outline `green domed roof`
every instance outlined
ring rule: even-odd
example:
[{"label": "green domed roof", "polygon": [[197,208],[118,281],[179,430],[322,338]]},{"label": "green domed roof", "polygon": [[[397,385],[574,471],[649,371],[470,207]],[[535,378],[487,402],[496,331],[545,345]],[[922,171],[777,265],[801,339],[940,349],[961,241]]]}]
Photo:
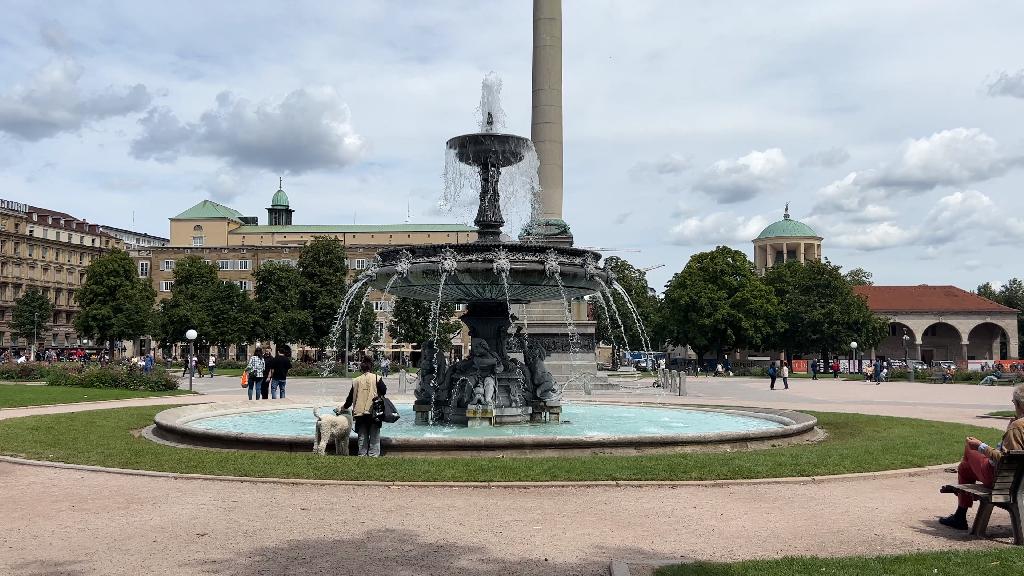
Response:
[{"label": "green domed roof", "polygon": [[759,235],[757,239],[771,238],[776,237],[818,237],[818,234],[809,226],[801,222],[791,219],[788,210],[788,205],[787,209],[782,220],[773,223],[766,227]]},{"label": "green domed roof", "polygon": [[289,207],[289,200],[287,194],[283,190],[283,179],[279,184],[279,188],[273,196],[271,204],[272,207]]}]

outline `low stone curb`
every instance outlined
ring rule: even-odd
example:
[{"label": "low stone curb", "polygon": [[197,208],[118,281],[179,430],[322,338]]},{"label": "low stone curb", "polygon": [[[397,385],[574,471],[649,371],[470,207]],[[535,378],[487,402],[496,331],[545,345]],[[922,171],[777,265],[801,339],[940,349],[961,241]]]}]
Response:
[{"label": "low stone curb", "polygon": [[147,477],[297,485],[436,488],[578,488],[601,487],[721,487],[759,485],[778,485],[822,483],[861,479],[920,476],[948,468],[952,464],[944,464],[918,468],[809,477],[680,481],[563,481],[541,482],[447,482],[375,481],[306,479],[246,477],[180,473],[144,470],[125,469],[28,459],[11,456],[0,456],[0,462],[22,465]]}]

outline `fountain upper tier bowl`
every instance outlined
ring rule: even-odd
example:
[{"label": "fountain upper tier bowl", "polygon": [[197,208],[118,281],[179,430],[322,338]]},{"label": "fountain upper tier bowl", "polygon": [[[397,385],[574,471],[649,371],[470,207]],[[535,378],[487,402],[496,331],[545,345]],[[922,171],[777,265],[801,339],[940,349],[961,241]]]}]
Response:
[{"label": "fountain upper tier bowl", "polygon": [[465,164],[477,166],[484,166],[491,164],[497,167],[503,168],[517,164],[523,160],[525,152],[530,147],[530,140],[521,136],[497,133],[483,132],[457,136],[448,140],[447,148],[454,150],[459,161]]},{"label": "fountain upper tier bowl", "polygon": [[[390,294],[419,300],[455,302],[506,301],[512,304],[576,298],[602,291],[612,284],[610,273],[597,265],[602,255],[596,252],[574,248],[516,242],[477,242],[457,245],[446,244],[426,245],[381,251],[376,276],[370,283],[382,291],[390,286]],[[503,272],[507,272],[507,282],[503,282]]]}]

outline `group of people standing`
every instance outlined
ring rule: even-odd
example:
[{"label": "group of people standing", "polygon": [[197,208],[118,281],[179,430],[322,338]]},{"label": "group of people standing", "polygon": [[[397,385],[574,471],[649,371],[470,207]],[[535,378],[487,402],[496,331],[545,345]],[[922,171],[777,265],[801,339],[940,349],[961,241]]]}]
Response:
[{"label": "group of people standing", "polygon": [[262,347],[256,347],[254,354],[250,358],[246,367],[246,384],[249,400],[285,398],[288,372],[292,366],[290,346],[285,345],[277,346],[276,355],[272,353],[268,347],[265,354]]}]

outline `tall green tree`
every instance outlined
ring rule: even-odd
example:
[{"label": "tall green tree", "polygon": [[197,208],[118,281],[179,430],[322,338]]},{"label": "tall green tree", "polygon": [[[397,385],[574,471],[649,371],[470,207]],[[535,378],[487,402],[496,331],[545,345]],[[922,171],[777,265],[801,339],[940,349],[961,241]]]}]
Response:
[{"label": "tall green tree", "polygon": [[[609,306],[609,312],[613,317],[618,311],[618,318],[610,318],[607,325],[609,339],[628,350],[642,350],[646,348],[644,336],[655,350],[662,347],[663,339],[657,333],[657,316],[660,305],[660,301],[649,285],[644,271],[634,266],[624,259],[613,256],[606,259],[605,268],[611,271],[617,284],[621,286],[635,308],[646,333],[642,338],[640,327],[635,320],[625,299],[619,291],[609,286],[613,307]],[[625,331],[625,343],[622,335]]]},{"label": "tall green tree", "polygon": [[872,279],[873,275],[872,273],[862,268],[858,267],[850,270],[843,274],[843,277],[850,286],[870,286],[874,284]]},{"label": "tall green tree", "polygon": [[666,341],[677,346],[691,346],[701,359],[706,352],[712,351],[720,356],[726,350],[739,348],[762,349],[779,327],[778,301],[774,293],[763,283],[744,253],[724,246],[719,246],[714,250],[693,255],[681,272],[675,274],[667,285],[661,307],[660,325]]},{"label": "tall green tree", "polygon": [[765,274],[764,281],[773,291],[779,303],[781,323],[772,340],[772,346],[786,351],[788,356],[797,353],[815,352],[827,355],[846,349],[849,342],[856,340],[865,349],[878,345],[888,332],[888,319],[878,317],[869,309],[865,300],[854,293],[851,283],[838,266],[826,261],[788,262],[771,267]]},{"label": "tall green tree", "polygon": [[33,287],[25,291],[15,302],[10,325],[16,338],[23,338],[32,345],[36,345],[41,341],[45,341],[45,334],[48,333],[54,308],[53,304],[47,299],[39,289]]},{"label": "tall green tree", "polygon": [[310,344],[333,348],[338,343],[326,342],[338,311],[342,304],[348,287],[347,280],[348,269],[344,247],[336,237],[316,236],[300,252],[298,266],[301,279],[299,297],[300,308],[308,314],[309,318],[302,340]]},{"label": "tall green tree", "polygon": [[[993,287],[991,283],[986,283],[979,286],[977,290],[978,295],[998,303],[1018,310],[1018,334],[1024,334],[1024,282],[1017,278],[1011,278],[997,290]],[[1017,351],[1017,357],[1024,355],[1024,340],[1021,340]]]},{"label": "tall green tree", "polygon": [[269,340],[279,344],[299,342],[309,330],[310,314],[300,307],[300,299],[302,278],[297,268],[274,262],[269,262],[260,266],[254,273],[254,294],[255,306],[259,313],[259,319],[256,332],[261,340]]},{"label": "tall green tree", "polygon": [[257,312],[257,308],[247,292],[232,282],[220,282],[210,290],[210,300],[204,304],[206,313],[212,320],[209,326],[206,341],[217,346],[222,355],[227,352],[229,345],[252,341],[258,338],[257,328],[264,320]]},{"label": "tall green tree", "polygon": [[139,277],[134,263],[127,253],[121,250],[115,250],[93,260],[86,269],[86,279],[77,293],[77,299],[81,309],[74,319],[74,325],[79,334],[107,344],[112,358],[116,341],[133,340],[152,331],[154,316],[154,306],[156,294],[149,282]]},{"label": "tall green tree", "polygon": [[356,308],[350,317],[354,319],[355,328],[352,343],[356,350],[365,350],[370,348],[376,338],[377,325],[376,314],[371,303],[367,301],[360,306],[357,303]]},{"label": "tall green tree", "polygon": [[195,329],[198,333],[197,344],[201,345],[212,343],[211,337],[217,330],[214,324],[217,320],[213,315],[212,304],[215,300],[215,292],[221,283],[218,277],[216,267],[197,256],[188,256],[176,262],[173,275],[174,282],[171,288],[171,297],[161,303],[159,315],[157,336],[166,344],[186,341],[185,335],[188,329]]},{"label": "tall green tree", "polygon": [[[394,300],[389,323],[387,329],[392,339],[397,342],[419,345],[433,337],[433,327],[431,323],[431,302],[399,297]],[[438,314],[438,347],[443,350],[448,350],[451,346],[451,339],[461,331],[461,324],[455,317],[456,309],[454,303],[441,303]]]}]

